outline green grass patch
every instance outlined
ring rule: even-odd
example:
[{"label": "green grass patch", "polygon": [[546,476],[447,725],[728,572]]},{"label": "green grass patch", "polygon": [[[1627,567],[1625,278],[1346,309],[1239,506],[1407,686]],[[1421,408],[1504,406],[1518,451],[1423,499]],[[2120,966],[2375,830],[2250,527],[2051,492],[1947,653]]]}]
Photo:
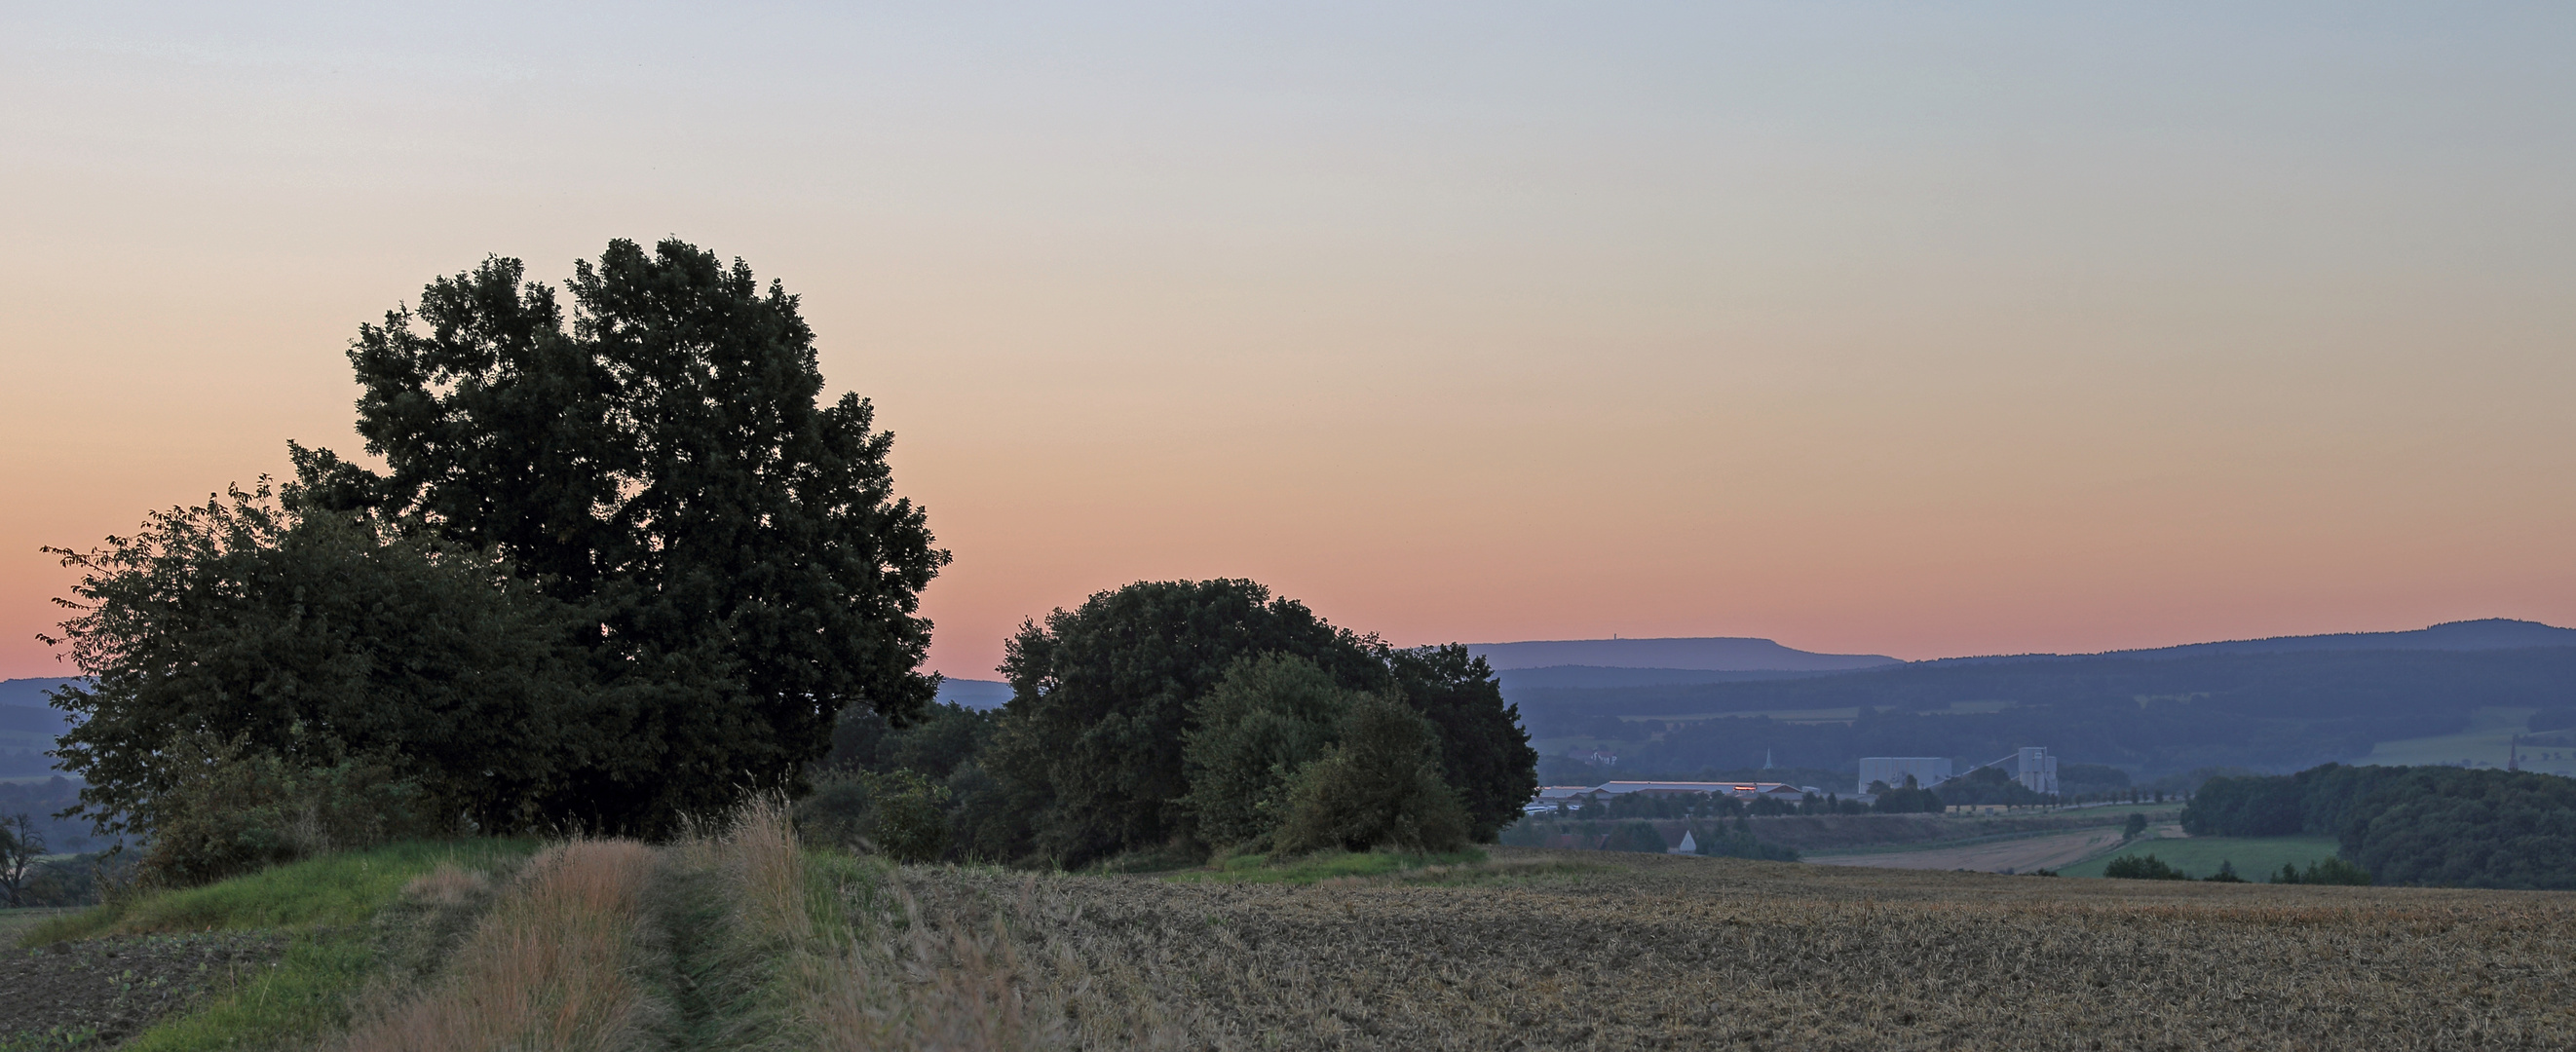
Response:
[{"label": "green grass patch", "polygon": [[2110,854],[2058,869],[2064,877],[2100,877],[2111,860],[2126,856],[2152,855],[2197,879],[2216,873],[2222,861],[2231,862],[2238,875],[2249,881],[2262,882],[2288,863],[2304,868],[2310,863],[2336,855],[2337,843],[2332,837],[2258,837],[2254,838],[2212,837],[2137,840]]},{"label": "green grass patch", "polygon": [[407,882],[446,861],[467,868],[489,868],[497,862],[525,857],[536,849],[534,841],[483,839],[466,841],[409,842],[309,859],[202,887],[150,894],[39,922],[20,935],[19,944],[26,947],[104,935],[344,926],[362,923],[398,894]]},{"label": "green grass patch", "polygon": [[1269,856],[1256,854],[1229,856],[1208,868],[1169,875],[1163,879],[1189,882],[1310,884],[1329,879],[1385,876],[1434,867],[1455,867],[1481,865],[1488,859],[1483,851],[1471,850],[1457,853],[1409,854],[1390,852],[1323,852],[1274,861]]}]

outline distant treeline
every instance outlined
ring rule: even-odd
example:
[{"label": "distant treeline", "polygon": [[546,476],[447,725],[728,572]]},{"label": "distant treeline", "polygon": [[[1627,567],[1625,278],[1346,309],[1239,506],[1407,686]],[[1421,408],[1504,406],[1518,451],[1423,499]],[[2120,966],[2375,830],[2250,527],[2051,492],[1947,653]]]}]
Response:
[{"label": "distant treeline", "polygon": [[2219,778],[2206,783],[2182,812],[2182,825],[2192,835],[2239,836],[2329,835],[2337,838],[2342,856],[2361,865],[2381,884],[2527,889],[2576,889],[2576,780],[2547,774],[2440,767],[2359,767],[2328,764],[2292,775]]},{"label": "distant treeline", "polygon": [[[2044,744],[2057,754],[2158,774],[2213,766],[2282,770],[2361,756],[2379,741],[2453,733],[2465,727],[2469,712],[2481,706],[2562,707],[2576,672],[2576,647],[2495,651],[2347,651],[2166,658],[2076,658],[1973,665],[1926,665],[1787,680],[1590,689],[1534,688],[1511,693],[1535,737],[1618,736],[1622,767],[1683,770],[1755,766],[1768,754],[1781,765],[1838,769],[1870,755],[2000,756],[2024,745]],[[1853,722],[1792,723],[1759,716],[1617,722],[1612,718],[1838,708],[1858,710]],[[1994,713],[1947,714],[1954,702],[2012,702]]]}]

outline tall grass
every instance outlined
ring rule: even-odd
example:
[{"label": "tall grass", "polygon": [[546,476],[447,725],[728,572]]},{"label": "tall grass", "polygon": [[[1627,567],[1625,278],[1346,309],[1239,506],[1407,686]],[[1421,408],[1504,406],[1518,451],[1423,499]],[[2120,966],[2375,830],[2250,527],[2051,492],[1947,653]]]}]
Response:
[{"label": "tall grass", "polygon": [[417,998],[360,1026],[342,1046],[350,1052],[477,1052],[499,1048],[601,1052],[638,1046],[662,1021],[667,1007],[639,977],[657,970],[647,897],[659,863],[653,848],[627,840],[578,840],[541,851],[457,951],[446,973]]}]

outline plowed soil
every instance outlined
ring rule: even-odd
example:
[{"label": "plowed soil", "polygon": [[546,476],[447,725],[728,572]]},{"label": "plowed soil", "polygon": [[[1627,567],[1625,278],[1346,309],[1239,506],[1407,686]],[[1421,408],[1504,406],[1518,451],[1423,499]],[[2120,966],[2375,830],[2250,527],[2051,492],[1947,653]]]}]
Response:
[{"label": "plowed soil", "polygon": [[996,1030],[1031,1033],[1034,1047],[1245,1049],[2299,1049],[2576,1048],[2576,894],[2209,884],[1863,869],[1737,860],[1505,849],[1487,871],[1293,886],[1162,882],[1148,878],[907,869],[898,880],[916,918],[907,967],[923,983],[987,976]]},{"label": "plowed soil", "polygon": [[208,933],[97,938],[60,943],[37,949],[10,948],[0,952],[0,1045],[31,1044],[50,1034],[58,1041],[84,1037],[96,1047],[110,1047],[163,1017],[183,1009],[206,994],[268,966],[283,953],[285,937],[260,933]]}]

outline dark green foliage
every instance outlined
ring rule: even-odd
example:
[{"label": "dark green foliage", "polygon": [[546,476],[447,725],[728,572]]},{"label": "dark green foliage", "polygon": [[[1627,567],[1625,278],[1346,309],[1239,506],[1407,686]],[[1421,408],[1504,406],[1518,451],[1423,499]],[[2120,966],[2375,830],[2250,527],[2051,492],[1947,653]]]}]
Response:
[{"label": "dark green foliage", "polygon": [[2122,836],[2123,840],[2132,839],[2144,833],[2149,823],[2144,814],[2132,812],[2128,817],[2123,826]]},{"label": "dark green foliage", "polygon": [[859,776],[870,796],[869,834],[878,850],[902,862],[927,862],[939,858],[947,848],[950,834],[945,805],[949,799],[949,789],[912,770],[898,770],[883,774],[867,773]]},{"label": "dark green foliage", "polygon": [[[175,795],[191,775],[169,760],[179,737],[201,733],[284,771],[319,771],[358,757],[397,767],[422,795],[418,808],[489,832],[526,829],[546,816],[533,803],[564,790],[569,758],[615,745],[600,724],[605,713],[567,639],[576,621],[570,608],[506,577],[488,556],[418,538],[397,538],[375,521],[296,510],[263,486],[193,507],[154,513],[140,532],[88,553],[56,551],[80,571],[78,616],[63,624],[72,659],[90,678],[57,689],[54,703],[81,721],[62,736],[56,755],[88,783],[79,790],[83,809],[108,831],[158,830],[153,823],[198,806]],[[159,875],[199,871],[191,864]]]},{"label": "dark green foliage", "polygon": [[2310,884],[2367,886],[2373,882],[2370,873],[2361,867],[2340,858],[2329,858],[2312,862],[2303,873],[2292,864],[2286,862],[2281,871],[2273,876],[2269,882],[2279,884]]},{"label": "dark green foliage", "polygon": [[1287,854],[1334,848],[1360,851],[1384,846],[1419,852],[1458,851],[1468,844],[1469,819],[1455,791],[1441,778],[1437,733],[1428,721],[1401,703],[1374,695],[1355,697],[1338,730],[1339,745],[1323,757],[1302,767],[1288,791],[1286,817],[1274,836],[1278,853]]},{"label": "dark green foliage", "polygon": [[916,714],[933,696],[935,680],[917,671],[930,637],[916,597],[949,556],[934,546],[920,509],[892,494],[888,435],[873,429],[871,405],[851,394],[825,406],[811,333],[783,288],[675,239],[647,251],[621,239],[569,281],[573,317],[514,260],[499,259],[425,289],[417,309],[398,308],[361,332],[350,353],[361,389],[359,432],[389,468],[380,476],[323,450],[295,450],[300,478],[317,502],[405,519],[452,545],[500,553],[513,575],[580,609],[590,630],[573,636],[605,704],[562,732],[584,736],[567,771],[536,796],[543,813],[603,830],[661,832],[683,814],[716,812],[747,791],[793,790],[807,765],[825,755],[836,716],[854,705],[900,719]]},{"label": "dark green foliage", "polygon": [[866,784],[854,772],[838,771],[816,778],[811,793],[794,804],[791,814],[800,839],[809,844],[846,850],[864,850],[870,834],[870,797]]},{"label": "dark green foliage", "polygon": [[248,747],[244,738],[225,739],[203,730],[166,740],[158,759],[156,791],[132,810],[133,822],[151,835],[137,869],[138,880],[150,887],[190,887],[333,851],[369,847],[392,840],[433,836],[445,831],[434,815],[425,811],[425,796],[418,782],[404,775],[399,761],[381,757],[345,756],[317,764],[316,749],[302,748],[280,752]]},{"label": "dark green foliage", "polygon": [[1205,843],[1224,847],[1262,842],[1286,815],[1286,793],[1298,770],[1329,752],[1338,739],[1338,727],[1358,693],[1339,686],[1320,667],[1302,658],[1277,654],[1238,660],[1214,689],[1189,704],[1195,728],[1185,732],[1184,765],[1190,789],[1180,802],[1195,821],[1196,836]]},{"label": "dark green foliage", "polygon": [[1604,845],[1604,850],[1641,853],[1665,853],[1669,848],[1662,835],[1649,823],[1641,821],[1630,821],[1614,827]]},{"label": "dark green foliage", "polygon": [[2062,792],[2069,796],[2088,796],[2114,793],[2128,788],[2133,784],[2129,774],[2120,768],[2102,764],[2066,763],[2059,768],[2059,781]]},{"label": "dark green foliage", "polygon": [[938,791],[927,796],[937,804],[948,830],[941,841],[948,857],[973,857],[977,836],[976,823],[989,821],[1009,803],[996,797],[998,788],[975,759],[992,738],[997,714],[939,702],[897,728],[880,714],[858,708],[845,712],[834,730],[832,751],[819,765],[814,793],[795,805],[800,828],[815,842],[851,847],[877,843],[872,823],[876,820],[866,778],[906,773],[936,785]]},{"label": "dark green foliage", "polygon": [[2204,784],[2180,815],[2186,832],[2196,835],[2254,836],[2288,836],[2307,831],[2324,832],[2328,830],[2311,830],[2304,812],[2309,784],[2290,778],[2252,776],[2215,779]]},{"label": "dark green foliage", "polygon": [[1883,813],[1939,813],[1945,810],[1946,801],[1933,790],[1920,788],[1915,776],[1907,775],[1902,787],[1879,793],[1871,806],[1872,811]]},{"label": "dark green foliage", "polygon": [[2326,765],[2292,775],[2211,780],[2182,812],[2185,829],[2197,835],[2275,835],[2305,833],[2336,836],[2343,858],[2367,871],[2380,884],[2542,889],[2576,889],[2576,780],[2536,773],[2433,767],[2353,767]]},{"label": "dark green foliage", "polygon": [[1428,719],[1440,732],[1444,778],[1457,791],[1468,813],[1473,839],[1490,843],[1501,828],[1520,817],[1522,806],[1535,795],[1537,755],[1519,721],[1518,708],[1505,702],[1498,680],[1483,658],[1471,656],[1462,644],[1389,651],[1386,660],[1402,699]]},{"label": "dark green foliage", "polygon": [[990,824],[978,847],[1007,859],[1034,854],[1074,866],[1126,850],[1156,848],[1189,831],[1188,813],[1180,801],[1189,788],[1183,754],[1191,701],[1210,691],[1239,659],[1275,653],[1307,659],[1345,688],[1376,691],[1389,683],[1372,641],[1331,626],[1296,601],[1273,598],[1265,587],[1245,579],[1140,583],[1094,595],[1074,611],[1056,610],[1041,624],[1028,623],[1009,641],[1002,670],[1014,687],[995,741],[981,762],[1023,813],[1035,812],[1023,839]]},{"label": "dark green foliage", "polygon": [[880,772],[909,768],[935,779],[944,779],[976,757],[992,737],[998,713],[972,709],[952,703],[936,703],[900,726],[892,726],[883,715],[863,709],[844,711],[833,732],[832,749],[820,765],[827,771],[862,770]]},{"label": "dark green foliage", "polygon": [[1988,805],[2033,806],[2050,803],[2052,798],[2031,790],[2004,772],[1999,766],[1980,767],[1961,776],[1939,783],[1938,788],[1942,801],[1950,805]]},{"label": "dark green foliage", "polygon": [[2152,854],[2114,858],[2105,868],[2104,875],[2111,878],[2153,880],[2190,880],[2186,874],[2162,861]]},{"label": "dark green foliage", "polygon": [[2211,882],[2245,883],[2245,879],[2233,869],[2232,862],[2222,859],[2219,869],[2210,876],[2202,879]]},{"label": "dark green foliage", "polygon": [[792,812],[800,837],[811,843],[848,849],[877,851],[904,863],[939,860],[947,851],[951,842],[950,788],[914,770],[897,769],[885,772],[861,770],[827,774],[819,780],[813,792],[795,805]]}]

